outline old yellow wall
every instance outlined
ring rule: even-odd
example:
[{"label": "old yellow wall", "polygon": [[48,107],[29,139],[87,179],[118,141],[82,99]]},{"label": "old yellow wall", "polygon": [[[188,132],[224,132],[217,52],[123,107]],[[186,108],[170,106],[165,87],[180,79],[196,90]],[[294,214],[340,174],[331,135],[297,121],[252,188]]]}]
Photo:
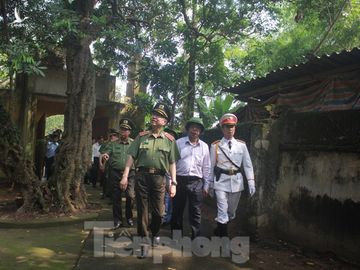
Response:
[{"label": "old yellow wall", "polygon": [[[1,90],[0,93],[1,102],[10,115],[13,122],[20,130],[22,143],[27,158],[41,164],[39,152],[36,146],[39,139],[43,139],[43,135],[40,135],[38,127],[41,120],[51,115],[64,113],[66,100],[66,72],[61,69],[53,69],[49,68],[46,72],[46,77],[36,76],[31,76],[27,78],[23,75],[17,76],[16,83],[16,89],[12,91],[8,90]],[[115,77],[108,75],[101,75],[96,78],[96,85],[97,105],[93,123],[94,135],[106,135],[107,131],[110,127],[117,127],[120,116],[120,112],[124,105],[114,101],[115,93]]]}]

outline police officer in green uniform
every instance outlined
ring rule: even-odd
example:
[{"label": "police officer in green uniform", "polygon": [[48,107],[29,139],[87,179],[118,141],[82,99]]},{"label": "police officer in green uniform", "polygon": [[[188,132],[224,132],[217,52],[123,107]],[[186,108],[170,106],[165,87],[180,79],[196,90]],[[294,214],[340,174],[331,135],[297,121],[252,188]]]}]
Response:
[{"label": "police officer in green uniform", "polygon": [[[138,234],[146,239],[150,239],[150,229],[153,239],[153,245],[159,242],[158,233],[160,229],[162,217],[164,210],[165,180],[165,173],[169,173],[172,180],[169,190],[171,198],[176,195],[176,162],[180,157],[174,137],[162,130],[170,118],[170,110],[164,103],[159,103],[153,108],[151,120],[151,129],[140,133],[131,145],[128,152],[128,158],[120,185],[123,190],[127,188],[128,184],[128,174],[135,160],[136,165],[135,186],[136,199],[138,216],[137,221],[137,228]],[[149,226],[149,217],[148,219],[149,209],[151,212],[151,223]],[[146,257],[147,251],[140,253],[140,257]]]},{"label": "police officer in green uniform", "polygon": [[[109,180],[109,162],[107,162],[101,154],[99,160],[99,165],[101,173],[102,193],[101,199],[103,199],[106,197],[112,198],[112,185]],[[118,140],[119,140],[119,132],[118,130],[114,128],[110,128],[108,131],[108,140],[101,145],[99,150],[100,154],[105,153],[105,150],[114,142]]]},{"label": "police officer in green uniform", "polygon": [[105,148],[102,154],[102,158],[108,162],[109,166],[109,180],[112,185],[113,211],[114,229],[117,229],[123,225],[121,201],[124,192],[126,199],[125,212],[126,219],[129,226],[133,226],[133,215],[132,210],[135,198],[134,185],[134,167],[132,167],[128,177],[128,183],[127,187],[124,191],[120,189],[120,181],[124,170],[127,157],[127,152],[131,143],[134,140],[130,138],[130,133],[134,126],[131,120],[125,118],[120,120],[119,126],[120,130],[119,133],[120,135],[118,140],[111,143]]}]

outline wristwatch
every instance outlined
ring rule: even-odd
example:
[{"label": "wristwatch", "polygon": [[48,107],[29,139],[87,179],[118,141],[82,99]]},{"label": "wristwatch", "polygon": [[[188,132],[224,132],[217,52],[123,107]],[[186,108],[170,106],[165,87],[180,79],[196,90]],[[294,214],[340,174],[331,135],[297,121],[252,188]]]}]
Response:
[{"label": "wristwatch", "polygon": [[177,182],[171,181],[171,185],[176,186],[177,186]]}]

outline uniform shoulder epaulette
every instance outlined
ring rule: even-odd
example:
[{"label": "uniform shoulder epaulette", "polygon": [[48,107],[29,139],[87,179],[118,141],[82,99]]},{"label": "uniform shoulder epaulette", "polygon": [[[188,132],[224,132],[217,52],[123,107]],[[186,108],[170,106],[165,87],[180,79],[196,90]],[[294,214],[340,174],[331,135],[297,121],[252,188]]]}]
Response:
[{"label": "uniform shoulder epaulette", "polygon": [[220,140],[215,140],[217,141],[212,142],[212,144],[216,144],[220,142]]},{"label": "uniform shoulder epaulette", "polygon": [[237,141],[245,144],[245,142],[241,140],[237,139],[236,138]]},{"label": "uniform shoulder epaulette", "polygon": [[144,132],[140,132],[139,135],[141,137],[145,135],[150,134],[150,131],[142,131]]},{"label": "uniform shoulder epaulette", "polygon": [[166,132],[164,132],[164,134],[170,141],[174,141],[175,139],[172,135]]}]

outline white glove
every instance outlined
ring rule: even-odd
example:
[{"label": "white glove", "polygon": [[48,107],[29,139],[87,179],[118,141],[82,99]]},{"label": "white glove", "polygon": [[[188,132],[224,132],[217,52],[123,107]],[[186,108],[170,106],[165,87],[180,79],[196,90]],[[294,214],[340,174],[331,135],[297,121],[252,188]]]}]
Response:
[{"label": "white glove", "polygon": [[250,196],[253,196],[255,194],[256,190],[255,185],[255,181],[253,180],[249,180],[248,183],[249,190]]}]

